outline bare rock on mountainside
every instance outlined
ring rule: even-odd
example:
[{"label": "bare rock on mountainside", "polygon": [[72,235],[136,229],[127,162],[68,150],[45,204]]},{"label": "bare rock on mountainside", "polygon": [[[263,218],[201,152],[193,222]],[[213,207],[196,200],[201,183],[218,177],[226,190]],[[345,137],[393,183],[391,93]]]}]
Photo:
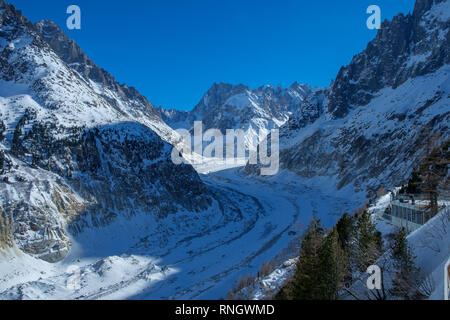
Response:
[{"label": "bare rock on mountainside", "polygon": [[[395,16],[392,21],[385,21],[374,40],[369,43],[366,50],[355,56],[349,65],[342,68],[330,87],[315,92],[307,98],[280,130],[281,167],[295,172],[305,178],[325,176],[332,177],[338,189],[350,186],[356,191],[375,191],[381,186],[393,186],[402,184],[426,152],[425,146],[437,133],[443,141],[449,137],[450,109],[450,53],[450,2],[440,0],[432,1],[418,0],[413,14]],[[246,172],[252,174],[258,173],[258,166],[247,166]]]},{"label": "bare rock on mountainside", "polygon": [[317,89],[295,83],[288,88],[264,86],[253,90],[241,84],[237,85],[222,83],[215,83],[202,98],[195,108],[191,112],[160,109],[162,119],[175,129],[181,128],[191,130],[195,121],[202,121],[204,130],[213,129],[218,129],[225,135],[227,129],[241,129],[245,131],[246,146],[256,148],[258,139],[255,145],[252,139],[260,134],[264,134],[272,129],[277,129],[288,121],[289,117],[302,106],[306,98],[312,94]]},{"label": "bare rock on mountainside", "polygon": [[102,226],[114,221],[119,215],[130,216],[142,211],[161,219],[182,209],[194,212],[207,208],[211,203],[211,195],[193,168],[187,165],[176,166],[171,160],[172,146],[161,139],[160,134],[169,140],[170,130],[151,103],[134,89],[117,83],[107,72],[97,67],[53,22],[42,22],[34,26],[16,9],[2,1],[0,8],[0,91],[1,142],[0,205],[5,213],[12,217],[15,243],[25,252],[51,262],[62,260],[70,249],[71,243],[68,230],[76,234],[88,226]]}]

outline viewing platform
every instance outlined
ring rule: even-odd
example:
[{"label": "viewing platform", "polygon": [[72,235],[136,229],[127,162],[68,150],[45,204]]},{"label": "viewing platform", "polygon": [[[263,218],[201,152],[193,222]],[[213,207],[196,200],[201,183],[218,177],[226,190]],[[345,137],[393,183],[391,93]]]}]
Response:
[{"label": "viewing platform", "polygon": [[[416,230],[426,223],[430,219],[434,216],[430,208],[430,202],[425,194],[418,194],[414,195],[410,194],[402,194],[393,196],[392,195],[390,205],[381,217],[398,227],[404,227],[408,232],[412,232]],[[438,212],[445,207],[450,205],[450,198],[442,196],[438,198]]]}]

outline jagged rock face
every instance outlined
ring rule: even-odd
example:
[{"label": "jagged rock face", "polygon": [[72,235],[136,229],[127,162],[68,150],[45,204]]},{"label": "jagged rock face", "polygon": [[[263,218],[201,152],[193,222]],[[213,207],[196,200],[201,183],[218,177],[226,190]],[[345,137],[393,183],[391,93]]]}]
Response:
[{"label": "jagged rock face", "polygon": [[306,97],[302,104],[293,112],[288,121],[283,127],[287,130],[282,130],[282,134],[286,136],[295,131],[305,127],[313,123],[318,119],[324,114],[324,110],[323,110],[326,98],[326,95],[330,89],[326,88],[317,91],[310,95]]},{"label": "jagged rock face", "polygon": [[103,84],[107,84],[110,77],[97,67],[92,60],[88,58],[77,44],[72,40],[52,21],[41,21],[35,24],[36,29],[38,30],[42,37],[59,56],[62,60],[74,68],[81,74],[95,81]]},{"label": "jagged rock face", "polygon": [[260,131],[265,133],[272,129],[277,128],[286,123],[291,115],[298,110],[305,100],[311,95],[314,90],[308,86],[295,83],[288,88],[265,86],[253,90],[243,85],[234,85],[222,83],[215,83],[208,91],[196,107],[189,113],[171,110],[167,111],[162,110],[161,113],[165,121],[174,128],[192,129],[194,121],[202,120],[204,130],[213,128],[221,130],[224,135],[227,129],[241,129],[247,132],[245,138],[248,146],[257,147],[251,143],[252,137],[257,135]]},{"label": "jagged rock face", "polygon": [[[358,191],[398,185],[406,179],[425,151],[425,146],[435,132],[443,140],[449,138],[450,96],[450,57],[449,53],[450,3],[446,1],[430,1],[418,0],[413,15],[398,15],[390,22],[385,22],[375,39],[368,45],[366,50],[354,57],[350,65],[341,69],[336,79],[331,86],[310,96],[282,129],[280,142],[282,167],[289,169],[306,178],[321,176],[335,177],[338,189],[350,185]],[[246,172],[255,173],[257,169],[249,166]]]},{"label": "jagged rock face", "polygon": [[240,124],[242,129],[248,126],[251,122],[256,123],[257,119],[265,120],[272,123],[275,127],[286,121],[291,113],[299,107],[306,97],[312,93],[312,88],[295,83],[287,89],[279,87],[265,86],[253,90],[243,85],[234,85],[222,83],[215,83],[203,97],[199,103],[188,116],[188,120],[193,121],[198,120],[202,120],[206,128],[239,128]]},{"label": "jagged rock face", "polygon": [[159,107],[159,111],[162,118],[166,123],[177,124],[183,123],[186,122],[189,117],[189,112],[175,109],[171,109],[167,110],[162,107]]},{"label": "jagged rock face", "polygon": [[448,5],[445,0],[437,0],[433,1],[417,0],[413,15],[398,15],[391,21],[384,22],[375,39],[369,43],[365,51],[355,56],[348,66],[341,69],[331,88],[329,96],[328,112],[335,118],[341,118],[347,115],[352,109],[362,105],[367,105],[380,89],[387,87],[396,88],[409,79],[434,72],[444,65],[450,63],[449,46],[450,42],[448,12]]},{"label": "jagged rock face", "polygon": [[106,71],[98,67],[82,50],[75,42],[71,39],[52,21],[39,21],[35,26],[44,41],[46,41],[56,54],[66,63],[83,77],[88,80],[95,82],[115,93],[117,97],[111,97],[107,93],[99,92],[110,104],[117,107],[118,103],[129,105],[128,110],[134,117],[142,114],[154,120],[159,120],[159,113],[155,107],[133,87],[129,87],[124,84],[120,84]]},{"label": "jagged rock face", "polygon": [[107,225],[120,216],[129,217],[139,212],[163,218],[180,210],[194,213],[210,207],[211,195],[193,168],[187,165],[176,166],[171,160],[172,147],[159,136],[171,133],[153,106],[135,90],[118,84],[109,74],[95,66],[76,45],[53,24],[48,22],[33,26],[12,6],[7,6],[0,0],[0,206],[3,212],[13,219],[14,241],[23,251],[50,262],[55,262],[64,258],[71,248],[70,231],[74,236],[86,228]]}]

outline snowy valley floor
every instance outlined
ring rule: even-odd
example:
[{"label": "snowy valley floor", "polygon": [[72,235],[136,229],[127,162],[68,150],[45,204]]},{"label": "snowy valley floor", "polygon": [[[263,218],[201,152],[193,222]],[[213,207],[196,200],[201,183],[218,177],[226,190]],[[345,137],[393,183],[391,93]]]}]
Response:
[{"label": "snowy valley floor", "polygon": [[216,192],[218,201],[207,213],[184,213],[187,215],[200,215],[198,219],[186,218],[184,225],[173,225],[170,217],[157,223],[145,215],[137,215],[131,219],[118,221],[107,227],[89,230],[73,238],[73,249],[66,259],[56,264],[50,264],[33,258],[15,249],[0,255],[0,299],[222,299],[241,275],[256,274],[260,265],[283,253],[287,257],[296,253],[294,240],[307,225],[315,211],[327,227],[334,225],[340,215],[361,205],[362,195],[356,195],[346,191],[332,192],[330,181],[301,183],[299,178],[287,172],[268,178],[251,178],[241,175],[237,168],[202,176],[203,180]]}]

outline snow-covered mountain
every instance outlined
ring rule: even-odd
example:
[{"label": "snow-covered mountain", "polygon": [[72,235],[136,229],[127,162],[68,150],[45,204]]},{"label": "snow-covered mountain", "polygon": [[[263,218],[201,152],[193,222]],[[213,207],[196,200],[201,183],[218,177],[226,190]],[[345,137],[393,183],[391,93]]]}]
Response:
[{"label": "snow-covered mountain", "polygon": [[52,21],[40,21],[34,25],[41,37],[59,57],[64,62],[73,70],[90,84],[94,90],[96,94],[100,95],[106,102],[124,116],[135,120],[142,123],[150,128],[156,133],[165,141],[176,146],[181,142],[180,137],[161,118],[159,109],[138,92],[134,87],[129,87],[125,84],[121,84],[115,80],[113,76],[105,70],[99,67],[84,53],[80,47],[61,30],[61,28]]},{"label": "snow-covered mountain", "polygon": [[259,134],[266,135],[272,129],[278,128],[287,122],[289,118],[316,89],[295,83],[288,88],[265,86],[253,90],[246,86],[221,83],[215,83],[191,112],[161,109],[161,115],[165,122],[175,129],[183,128],[191,130],[195,121],[203,121],[204,131],[213,128],[221,130],[224,135],[227,129],[243,129],[246,133],[245,138],[246,146],[256,148],[253,138]]},{"label": "snow-covered mountain", "polygon": [[[243,181],[237,187],[201,179],[191,165],[174,165],[170,156],[172,145],[177,143],[177,135],[160,117],[151,103],[135,91],[117,83],[104,71],[96,67],[58,27],[49,21],[33,25],[15,8],[0,0],[0,299],[40,299],[163,298],[221,297],[243,269],[252,268],[284,248],[291,239],[286,232],[299,215],[289,200],[275,196],[277,207],[264,200],[260,186],[250,194],[241,192]],[[67,284],[71,276],[68,267],[77,268],[82,279],[79,290],[70,289]],[[4,233],[8,235],[7,250],[3,241]],[[270,187],[266,187],[267,194],[274,193]],[[270,225],[277,218],[277,225]]]},{"label": "snow-covered mountain", "polygon": [[[143,298],[218,298],[223,296],[240,275],[257,271],[260,264],[292,247],[298,225],[305,225],[316,212],[327,227],[331,227],[343,212],[353,210],[365,200],[367,191],[399,185],[408,176],[424,150],[424,145],[435,131],[444,139],[449,137],[450,95],[450,3],[444,0],[418,0],[413,14],[398,16],[383,25],[376,38],[339,73],[335,81],[327,88],[313,88],[295,83],[289,88],[265,86],[254,90],[242,85],[214,84],[192,112],[156,108],[135,89],[119,83],[106,71],[100,68],[52,21],[42,21],[33,25],[16,9],[0,0],[0,237],[5,229],[3,216],[12,219],[11,230],[16,247],[0,252],[0,299],[54,298],[58,299]],[[181,142],[174,129],[191,129],[195,120],[203,120],[204,129],[246,129],[249,143],[258,132],[281,127],[281,169],[279,175],[263,178],[253,176],[259,169],[249,165],[243,170],[230,170],[200,177],[191,165],[174,165],[170,158],[171,147]],[[68,265],[77,267],[82,280],[78,290],[67,289]]]},{"label": "snow-covered mountain", "polygon": [[[330,87],[317,91],[310,95],[281,129],[280,147],[281,167],[295,172],[303,178],[334,177],[338,189],[351,184],[357,191],[375,190],[380,186],[390,187],[401,184],[409,175],[423,153],[426,143],[434,133],[439,134],[442,140],[449,138],[450,96],[450,2],[439,0],[432,1],[418,0],[413,13],[406,15],[401,14],[383,23],[375,39],[369,43],[365,51],[355,56],[349,65],[342,68]],[[255,167],[247,166],[247,173],[254,173]]]},{"label": "snow-covered mountain", "polygon": [[212,202],[211,194],[190,165],[176,166],[171,160],[172,146],[166,142],[174,137],[173,130],[164,123],[151,103],[134,89],[117,83],[106,71],[100,69],[52,22],[41,22],[34,26],[16,9],[0,0],[0,121],[1,125],[0,160],[1,188],[0,205],[14,220],[14,240],[21,250],[48,261],[58,261],[65,257],[71,246],[68,230],[75,234],[82,232],[85,227],[106,225],[122,215],[131,216],[141,211],[162,218],[182,210],[197,212],[208,208]]}]

